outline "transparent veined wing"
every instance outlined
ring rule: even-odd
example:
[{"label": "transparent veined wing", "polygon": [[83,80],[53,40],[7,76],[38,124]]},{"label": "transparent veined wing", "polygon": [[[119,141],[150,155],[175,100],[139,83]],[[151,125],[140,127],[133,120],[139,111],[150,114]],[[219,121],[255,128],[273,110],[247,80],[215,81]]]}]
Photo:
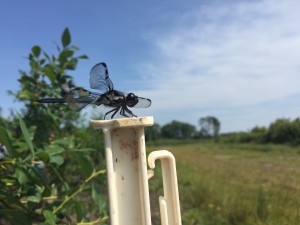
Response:
[{"label": "transparent veined wing", "polygon": [[90,88],[100,90],[101,92],[105,92],[111,90],[113,90],[114,87],[112,82],[109,77],[107,66],[105,63],[102,62],[97,64],[91,69],[89,83],[90,81]]},{"label": "transparent veined wing", "polygon": [[85,107],[89,105],[95,105],[96,100],[99,98],[99,94],[93,93],[85,89],[81,88],[74,88],[74,89],[70,91],[66,97],[66,101],[69,105],[70,103],[71,108],[77,111],[79,111]]},{"label": "transparent veined wing", "polygon": [[146,108],[150,107],[151,103],[151,100],[147,98],[139,97],[138,96],[138,100],[137,104],[136,104],[132,107],[139,108]]}]

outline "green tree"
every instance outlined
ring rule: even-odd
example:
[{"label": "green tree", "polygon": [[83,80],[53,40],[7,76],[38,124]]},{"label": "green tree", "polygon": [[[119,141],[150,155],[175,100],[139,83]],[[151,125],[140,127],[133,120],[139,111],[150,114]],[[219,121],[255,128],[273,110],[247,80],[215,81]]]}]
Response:
[{"label": "green tree", "polygon": [[249,132],[250,141],[260,143],[265,143],[267,140],[267,131],[268,131],[266,127],[262,127],[256,126],[252,129],[251,130],[250,134]]},{"label": "green tree", "polygon": [[207,137],[216,137],[219,135],[221,123],[220,122],[216,117],[212,116],[207,116],[199,119],[200,132],[200,136]]},{"label": "green tree", "polygon": [[147,127],[145,129],[145,135],[146,141],[156,141],[160,139],[161,137],[161,128],[159,124],[155,123],[153,126]]},{"label": "green tree", "polygon": [[293,135],[293,144],[300,144],[300,118],[297,118],[293,120],[291,126],[292,131]]},{"label": "green tree", "polygon": [[173,138],[182,139],[193,138],[196,132],[196,130],[195,126],[191,125],[192,124],[184,123],[179,121],[173,120],[172,122],[167,124],[163,126],[161,130],[161,134],[163,138]]},{"label": "green tree", "polygon": [[292,123],[290,119],[286,119],[282,118],[283,119],[278,119],[272,123],[270,125],[267,133],[267,137],[269,142],[278,143],[292,143],[295,138],[297,134],[295,134],[293,128]]}]

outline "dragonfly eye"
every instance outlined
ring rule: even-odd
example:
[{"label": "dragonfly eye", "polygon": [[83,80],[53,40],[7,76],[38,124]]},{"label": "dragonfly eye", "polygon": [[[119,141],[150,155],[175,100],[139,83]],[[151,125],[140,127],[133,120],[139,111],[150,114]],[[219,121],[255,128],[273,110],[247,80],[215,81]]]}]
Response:
[{"label": "dragonfly eye", "polygon": [[126,102],[127,106],[131,107],[135,106],[138,102],[138,98],[135,94],[131,93],[129,93],[126,97]]}]

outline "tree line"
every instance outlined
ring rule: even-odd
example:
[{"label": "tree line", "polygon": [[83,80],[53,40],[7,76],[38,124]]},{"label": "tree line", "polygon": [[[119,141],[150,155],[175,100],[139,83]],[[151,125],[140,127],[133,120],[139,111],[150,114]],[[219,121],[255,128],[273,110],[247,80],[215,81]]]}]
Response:
[{"label": "tree line", "polygon": [[200,129],[198,130],[194,125],[176,120],[174,120],[162,126],[156,123],[151,127],[147,127],[145,133],[147,140],[152,141],[163,139],[189,139],[206,138],[204,139],[211,138],[215,138],[219,136],[220,129],[221,123],[216,117],[212,116],[207,116],[199,118],[199,125]]},{"label": "tree line", "polygon": [[158,124],[154,124],[154,126],[146,128],[146,139],[150,141],[155,141],[161,139],[211,139],[219,141],[234,143],[246,143],[251,142],[265,144],[263,143],[286,144],[300,144],[300,118],[293,119],[283,118],[278,119],[273,122],[267,127],[256,126],[249,131],[245,132],[220,133],[221,123],[218,118],[211,116],[208,116],[199,118],[199,130],[195,126],[191,124],[175,120],[162,126]]},{"label": "tree line", "polygon": [[219,139],[228,142],[235,142],[244,143],[251,142],[265,144],[263,143],[286,144],[300,145],[300,117],[293,119],[285,118],[281,118],[277,119],[273,122],[267,127],[261,127],[257,126],[253,128],[248,132],[239,132],[224,134]]}]

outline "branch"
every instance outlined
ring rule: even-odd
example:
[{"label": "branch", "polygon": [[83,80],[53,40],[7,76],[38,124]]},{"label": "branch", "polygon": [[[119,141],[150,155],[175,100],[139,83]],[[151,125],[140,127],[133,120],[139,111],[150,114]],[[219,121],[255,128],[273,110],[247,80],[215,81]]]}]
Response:
[{"label": "branch", "polygon": [[99,170],[101,171],[94,172],[89,176],[91,177],[88,177],[80,187],[71,195],[66,197],[66,199],[53,211],[54,215],[56,213],[64,207],[64,205],[77,195],[79,193],[83,191],[84,190],[84,186],[91,180],[95,177],[101,174],[104,174],[105,172],[105,170]]}]

